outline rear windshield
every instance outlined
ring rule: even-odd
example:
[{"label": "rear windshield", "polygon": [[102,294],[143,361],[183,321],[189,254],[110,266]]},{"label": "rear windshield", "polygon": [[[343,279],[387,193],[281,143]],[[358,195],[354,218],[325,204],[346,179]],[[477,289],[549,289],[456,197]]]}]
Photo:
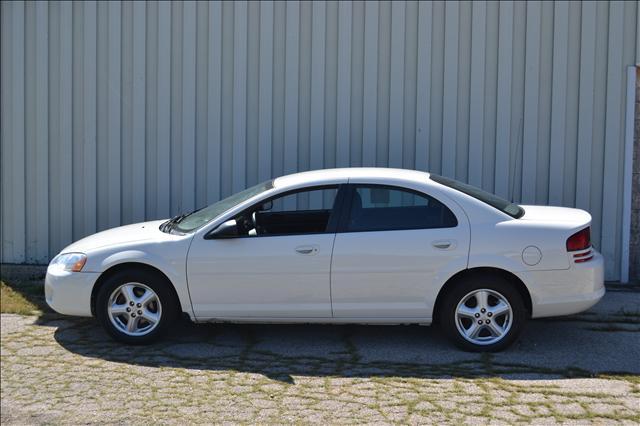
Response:
[{"label": "rear windshield", "polygon": [[430,179],[438,183],[462,192],[491,206],[514,218],[521,218],[524,214],[524,209],[520,206],[514,203],[508,201],[474,186],[470,185],[448,178],[434,174],[430,174]]}]

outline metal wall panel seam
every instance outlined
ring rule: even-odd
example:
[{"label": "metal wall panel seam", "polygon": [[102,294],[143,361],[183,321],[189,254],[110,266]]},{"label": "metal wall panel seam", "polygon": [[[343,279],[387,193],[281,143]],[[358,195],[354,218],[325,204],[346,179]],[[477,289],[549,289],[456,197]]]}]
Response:
[{"label": "metal wall panel seam", "polygon": [[172,28],[171,23],[171,4],[167,2],[158,2],[158,41],[157,45],[158,51],[157,84],[157,161],[157,213],[159,217],[168,217],[170,213],[170,192],[171,184],[170,179],[171,173],[170,150],[171,126],[171,35]]},{"label": "metal wall panel seam", "polygon": [[541,3],[537,1],[527,2],[527,17],[525,63],[525,104],[523,130],[522,171],[522,203],[531,204],[535,203],[536,189],[537,155],[538,137],[539,115],[540,73],[540,37]]},{"label": "metal wall panel seam", "polygon": [[[57,241],[61,248],[72,242],[72,224],[75,215],[71,208],[72,204],[72,193],[73,183],[71,159],[72,155],[72,36],[72,3],[60,3],[60,51],[59,62],[60,66],[59,99],[59,141],[60,153],[59,162],[61,180],[59,190],[60,198],[54,201],[58,206],[60,223],[52,224],[60,230],[61,241]],[[116,128],[120,128],[119,123]],[[117,226],[117,223],[112,226]]]},{"label": "metal wall panel seam", "polygon": [[364,64],[364,82],[363,97],[362,101],[363,105],[363,126],[362,166],[375,166],[376,162],[377,120],[377,109],[378,49],[379,5],[377,2],[366,2],[365,7]]},{"label": "metal wall panel seam", "polygon": [[262,160],[259,156],[259,143],[260,131],[259,127],[260,109],[260,36],[260,2],[249,2],[247,13],[247,28],[254,30],[248,30],[247,37],[247,54],[246,101],[246,146],[245,150],[246,154],[245,159],[246,176],[245,186],[249,187],[258,183],[258,170]]},{"label": "metal wall panel seam", "polygon": [[352,24],[352,2],[338,2],[338,56],[336,122],[336,166],[341,167],[347,167],[350,163],[350,158],[351,94],[351,86]]},{"label": "metal wall panel seam", "polygon": [[[322,169],[324,165],[324,151],[325,93],[326,35],[326,3],[322,2],[313,2],[312,7],[312,26],[311,55],[311,82],[310,103],[310,170]],[[314,192],[310,194],[310,208],[322,208],[322,192]]]},{"label": "metal wall panel seam", "polygon": [[195,111],[196,93],[196,4],[192,1],[185,1],[183,5],[183,22],[182,29],[183,33],[182,44],[182,79],[181,83],[182,91],[181,119],[182,129],[182,137],[180,142],[182,154],[181,210],[187,212],[195,209],[195,174],[196,116]]},{"label": "metal wall panel seam", "polygon": [[11,162],[13,195],[11,199],[12,215],[12,225],[13,257],[20,263],[26,260],[26,222],[25,218],[26,202],[26,188],[25,127],[25,102],[24,98],[25,82],[25,3],[13,3],[11,28],[12,46],[11,54],[12,78],[11,102],[13,110],[11,128],[12,157]]},{"label": "metal wall panel seam", "polygon": [[444,82],[443,105],[442,144],[442,174],[452,178],[456,177],[457,128],[458,72],[459,28],[459,3],[455,2],[447,2],[445,5],[445,34],[444,57]]},{"label": "metal wall panel seam", "polygon": [[564,176],[563,172],[566,128],[567,86],[567,65],[569,4],[564,2],[554,3],[553,55],[551,125],[551,134],[549,164],[549,203],[555,205],[562,205],[563,199]]},{"label": "metal wall panel seam", "polygon": [[429,167],[429,159],[430,101],[431,96],[430,85],[431,81],[432,27],[433,2],[418,2],[418,23],[417,78],[416,111],[416,127],[415,168],[419,170],[427,171]]},{"label": "metal wall panel seam", "polygon": [[0,128],[0,178],[3,185],[0,194],[0,229],[1,243],[0,262],[13,262],[13,231],[11,226],[12,212],[12,205],[10,201],[12,197],[13,180],[11,144],[12,124],[12,85],[11,68],[6,65],[11,62],[13,38],[9,36],[12,29],[11,23],[13,3],[1,2],[0,23],[0,50],[2,69],[0,76],[1,85],[0,89],[1,97],[0,96],[1,106],[0,111],[2,124]]},{"label": "metal wall panel seam", "polygon": [[96,103],[97,93],[97,3],[93,1],[88,1],[83,4],[84,33],[83,46],[83,87],[84,97],[83,101],[84,119],[83,123],[84,159],[84,168],[83,172],[84,178],[82,183],[84,190],[83,196],[84,202],[84,232],[88,234],[97,231],[97,218],[96,214],[97,204],[97,163],[97,107]]},{"label": "metal wall panel seam", "polygon": [[[48,62],[49,58],[48,51],[49,35],[48,20],[49,4],[45,2],[35,3],[35,29],[37,33],[35,50],[36,96],[35,117],[36,121],[35,132],[36,154],[36,207],[37,213],[36,234],[37,238],[35,258],[38,263],[47,263],[49,259],[48,247],[49,219],[49,169],[48,159],[49,155],[48,134],[49,128],[48,93],[49,89],[48,78]],[[91,214],[95,213],[95,205],[91,210]]]},{"label": "metal wall panel seam", "polygon": [[286,2],[286,29],[285,82],[285,104],[284,127],[285,131],[284,152],[284,173],[287,174],[293,173],[297,167],[298,114],[299,52],[299,33],[300,5],[296,2]]},{"label": "metal wall panel seam", "polygon": [[495,182],[495,193],[502,197],[509,197],[509,182],[511,135],[511,111],[512,89],[513,21],[514,17],[513,2],[506,1],[499,4],[499,23],[498,62],[497,109],[496,122],[496,139]]},{"label": "metal wall panel seam", "polygon": [[207,200],[207,174],[209,166],[207,162],[208,150],[208,66],[209,58],[208,54],[209,48],[209,14],[210,4],[206,2],[196,2],[196,54],[195,109],[195,197],[194,204],[197,209],[209,204]]},{"label": "metal wall panel seam", "polygon": [[431,114],[430,118],[429,141],[429,171],[436,173],[442,173],[443,121],[443,106],[444,92],[443,88],[444,76],[445,15],[445,2],[432,2],[432,11],[433,15],[431,23],[431,71],[430,94],[430,110]]},{"label": "metal wall panel seam", "polygon": [[132,137],[132,163],[133,168],[132,173],[133,202],[132,216],[134,222],[142,222],[145,218],[146,185],[145,172],[146,168],[145,155],[145,123],[146,99],[145,88],[146,66],[146,2],[133,2],[133,78]]},{"label": "metal wall panel seam", "polygon": [[402,168],[403,150],[404,83],[405,73],[405,20],[406,4],[402,2],[391,2],[391,47],[389,117],[389,141],[388,166]]},{"label": "metal wall panel seam", "polygon": [[208,136],[207,155],[207,202],[212,203],[220,199],[220,192],[221,132],[221,91],[222,69],[222,2],[209,2],[208,37],[208,68],[207,87],[208,93],[207,116],[207,132]]},{"label": "metal wall panel seam", "polygon": [[269,1],[260,3],[260,28],[259,65],[260,69],[259,76],[259,142],[258,175],[259,181],[263,181],[271,177],[272,141],[272,125],[273,115],[272,111],[273,93],[273,37],[274,15],[274,4]]},{"label": "metal wall panel seam", "polygon": [[243,2],[237,2],[233,4],[234,10],[234,56],[233,101],[233,136],[232,159],[233,168],[232,175],[232,189],[234,193],[245,188],[246,178],[246,165],[245,161],[246,151],[246,98],[247,94],[246,89],[247,81],[247,4]]},{"label": "metal wall panel seam", "polygon": [[575,204],[578,208],[589,210],[591,199],[590,195],[591,187],[593,132],[593,111],[595,76],[595,59],[596,37],[596,10],[597,4],[593,2],[584,2],[582,6],[582,14],[580,72],[580,91],[579,95],[580,99],[578,115],[578,140],[576,189]]},{"label": "metal wall panel seam", "polygon": [[108,158],[107,162],[109,171],[108,176],[108,227],[118,226],[121,222],[121,100],[121,4],[116,2],[107,3],[108,11],[108,111]]},{"label": "metal wall panel seam", "polygon": [[468,174],[470,184],[482,187],[482,156],[484,141],[484,114],[485,82],[486,34],[487,30],[486,26],[487,4],[483,2],[472,2],[472,19],[471,76],[469,106],[470,123],[469,127]]}]

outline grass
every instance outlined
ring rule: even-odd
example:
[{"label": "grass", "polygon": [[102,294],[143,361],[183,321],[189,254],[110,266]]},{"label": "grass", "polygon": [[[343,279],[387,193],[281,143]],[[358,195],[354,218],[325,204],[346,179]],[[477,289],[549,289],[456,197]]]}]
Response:
[{"label": "grass", "polygon": [[9,313],[25,315],[38,315],[49,311],[45,301],[43,284],[41,280],[36,280],[13,282],[5,281],[0,279],[0,313]]}]

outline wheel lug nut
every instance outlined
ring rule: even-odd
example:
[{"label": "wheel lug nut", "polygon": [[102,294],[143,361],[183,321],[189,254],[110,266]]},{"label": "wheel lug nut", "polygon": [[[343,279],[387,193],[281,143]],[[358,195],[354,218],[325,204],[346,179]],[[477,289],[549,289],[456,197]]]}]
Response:
[{"label": "wheel lug nut", "polygon": [[140,310],[139,309],[137,313],[139,314],[137,315],[142,315],[142,311]]},{"label": "wheel lug nut", "polygon": [[128,304],[130,304],[130,306],[134,306],[134,302],[132,301]]},{"label": "wheel lug nut", "polygon": [[127,312],[131,312],[131,308],[127,307],[126,310]]},{"label": "wheel lug nut", "polygon": [[482,313],[485,313],[486,311],[485,307],[484,309],[483,307],[481,310]]},{"label": "wheel lug nut", "polygon": [[480,316],[479,312],[478,314],[477,312],[475,315],[476,318],[479,318]]},{"label": "wheel lug nut", "polygon": [[482,320],[479,320],[478,323],[479,324],[481,325],[482,324]]},{"label": "wheel lug nut", "polygon": [[492,321],[489,320],[484,321],[487,323],[485,324],[488,324]]},{"label": "wheel lug nut", "polygon": [[141,307],[141,303],[137,303],[137,307]]},{"label": "wheel lug nut", "polygon": [[137,314],[133,313],[130,315],[135,318],[137,316],[135,315]]},{"label": "wheel lug nut", "polygon": [[489,317],[493,316],[492,315],[492,313],[490,312],[486,315]]}]

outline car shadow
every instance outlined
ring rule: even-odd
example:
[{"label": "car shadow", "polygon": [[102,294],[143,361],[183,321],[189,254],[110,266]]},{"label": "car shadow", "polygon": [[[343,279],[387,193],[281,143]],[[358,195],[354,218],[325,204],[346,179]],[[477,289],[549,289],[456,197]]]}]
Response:
[{"label": "car shadow", "polygon": [[55,328],[54,338],[63,348],[81,356],[140,366],[250,372],[291,383],[296,376],[444,378],[498,377],[505,379],[537,379],[591,377],[602,375],[640,375],[640,313],[637,309],[640,292],[638,286],[608,286],[607,297],[596,308],[578,316],[534,321],[528,323],[520,339],[507,350],[493,354],[468,353],[453,347],[435,327],[404,326],[196,324],[183,320],[174,326],[166,337],[159,342],[148,346],[128,346],[115,342],[104,332],[95,319],[86,319],[63,316],[51,311],[44,300],[41,275],[34,274],[14,280],[6,280],[8,285],[40,310],[35,320],[36,325]]},{"label": "car shadow", "polygon": [[78,355],[114,362],[160,368],[164,367],[200,370],[237,371],[258,374],[283,382],[293,383],[296,376],[433,378],[437,379],[489,377],[536,380],[614,375],[640,375],[640,342],[636,331],[622,331],[604,332],[593,329],[590,323],[563,320],[531,321],[520,338],[510,349],[494,354],[482,354],[465,352],[453,347],[435,327],[406,326],[194,324],[185,320],[175,325],[163,340],[147,346],[131,346],[115,342],[103,331],[94,319],[65,318],[41,321],[56,328],[53,336],[62,347]]}]

